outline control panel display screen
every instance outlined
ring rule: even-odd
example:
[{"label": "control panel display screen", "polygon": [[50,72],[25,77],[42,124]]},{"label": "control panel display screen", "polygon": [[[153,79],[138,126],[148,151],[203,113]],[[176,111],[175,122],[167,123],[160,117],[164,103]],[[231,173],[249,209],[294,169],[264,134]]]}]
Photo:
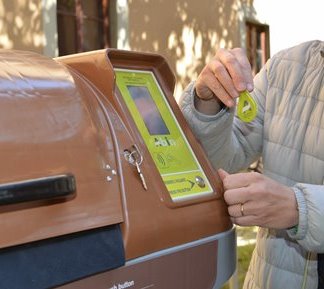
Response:
[{"label": "control panel display screen", "polygon": [[189,143],[186,138],[154,74],[150,71],[120,69],[116,68],[115,71],[117,86],[128,109],[152,157],[172,200],[176,202],[198,198],[204,196],[213,194],[213,190]]},{"label": "control panel display screen", "polygon": [[165,134],[169,135],[170,133],[156,105],[151,96],[147,87],[143,86],[127,86],[129,92],[147,128],[150,135],[165,135]]}]

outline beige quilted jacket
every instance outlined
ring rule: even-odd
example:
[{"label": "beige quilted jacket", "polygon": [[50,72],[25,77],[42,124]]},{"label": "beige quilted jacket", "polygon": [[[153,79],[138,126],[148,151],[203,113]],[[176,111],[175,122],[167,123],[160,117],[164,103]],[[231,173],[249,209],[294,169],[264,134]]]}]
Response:
[{"label": "beige quilted jacket", "polygon": [[256,289],[297,289],[302,288],[317,289],[317,253],[324,253],[324,41],[311,41],[283,51],[274,56],[254,79],[255,88],[253,94],[259,109],[257,118],[251,123],[243,123],[235,117],[232,110],[225,109],[213,116],[206,116],[196,111],[193,105],[193,83],[189,85],[180,102],[181,109],[196,135],[201,141],[214,167],[234,172],[247,167],[253,161],[262,156],[264,168],[264,174],[281,183],[294,188],[299,208],[299,225],[297,234],[290,230],[276,230],[260,228],[257,237],[257,242],[243,288]]}]

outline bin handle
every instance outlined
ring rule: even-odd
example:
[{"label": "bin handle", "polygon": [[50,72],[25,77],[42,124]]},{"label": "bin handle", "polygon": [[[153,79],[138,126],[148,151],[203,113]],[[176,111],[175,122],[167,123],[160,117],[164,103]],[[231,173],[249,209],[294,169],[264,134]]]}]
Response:
[{"label": "bin handle", "polygon": [[76,190],[76,186],[75,177],[71,174],[61,174],[63,175],[58,175],[14,182],[2,184],[0,184],[0,206],[2,205],[15,204],[25,202],[45,200],[49,200],[61,198],[73,195]]}]

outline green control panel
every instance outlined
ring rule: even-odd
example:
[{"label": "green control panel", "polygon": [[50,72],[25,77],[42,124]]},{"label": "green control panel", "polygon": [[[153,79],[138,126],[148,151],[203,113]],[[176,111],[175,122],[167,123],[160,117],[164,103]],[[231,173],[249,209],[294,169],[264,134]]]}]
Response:
[{"label": "green control panel", "polygon": [[205,174],[187,140],[163,92],[154,75],[151,71],[133,70],[115,68],[116,82],[117,86],[142,137],[152,157],[173,202],[175,202],[193,199],[212,194],[213,190]]}]

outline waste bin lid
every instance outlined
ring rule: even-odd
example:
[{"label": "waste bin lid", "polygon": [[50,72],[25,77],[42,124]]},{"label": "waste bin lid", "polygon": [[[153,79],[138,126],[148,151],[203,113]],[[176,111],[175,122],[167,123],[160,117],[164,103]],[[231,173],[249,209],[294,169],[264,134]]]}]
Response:
[{"label": "waste bin lid", "polygon": [[76,189],[73,196],[60,200],[46,200],[20,203],[0,206],[0,225],[1,231],[0,248],[113,224],[123,222],[119,180],[113,137],[96,98],[96,92],[72,71],[53,60],[34,53],[23,51],[0,50],[0,186],[30,181],[68,174],[74,176]]}]

